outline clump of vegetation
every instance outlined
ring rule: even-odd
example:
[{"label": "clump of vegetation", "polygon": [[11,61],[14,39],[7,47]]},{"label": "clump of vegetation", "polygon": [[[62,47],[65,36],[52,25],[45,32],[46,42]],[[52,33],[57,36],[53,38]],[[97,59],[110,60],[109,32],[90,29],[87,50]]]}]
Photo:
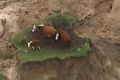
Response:
[{"label": "clump of vegetation", "polygon": [[[40,49],[42,50],[38,51],[39,50],[33,51],[27,48],[28,36],[31,29],[28,27],[29,28],[24,28],[21,32],[17,33],[15,37],[12,39],[12,43],[16,46],[19,51],[19,57],[22,63],[24,62],[31,61],[41,61],[51,58],[57,58],[55,57],[62,59],[69,57],[75,57],[86,56],[88,51],[90,50],[90,46],[88,41],[85,41],[84,44],[78,44],[77,42],[77,47],[73,48],[75,49],[62,50],[62,51],[54,49],[50,49],[45,47],[46,48],[42,48]],[[75,22],[75,18],[71,16],[66,15],[54,14],[49,16],[48,16],[43,19],[39,20],[36,24],[40,24],[42,21],[46,23],[59,24],[65,25],[67,28],[67,26],[71,27]],[[78,46],[81,45],[82,45],[82,47]],[[86,47],[85,45],[86,43]],[[57,22],[59,23],[56,23]]]},{"label": "clump of vegetation", "polygon": [[0,75],[0,80],[6,80],[6,77],[1,74]]},{"label": "clump of vegetation", "polygon": [[49,16],[47,16],[44,18],[39,20],[37,23],[38,24],[42,22],[47,24],[51,23],[49,24],[52,24],[57,27],[66,27],[70,28],[74,26],[72,25],[74,25],[76,21],[75,17],[63,14],[57,13],[55,13]]},{"label": "clump of vegetation", "polygon": [[29,34],[30,30],[30,28],[26,27],[28,28],[25,28],[20,32],[16,34],[12,40],[12,43],[20,50],[22,48],[26,47],[27,41],[27,35]]}]

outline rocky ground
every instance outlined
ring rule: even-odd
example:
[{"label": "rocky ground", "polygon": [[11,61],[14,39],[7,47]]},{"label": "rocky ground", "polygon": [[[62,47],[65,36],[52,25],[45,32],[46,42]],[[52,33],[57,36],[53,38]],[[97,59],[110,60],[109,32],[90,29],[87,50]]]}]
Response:
[{"label": "rocky ground", "polygon": [[[62,66],[60,67],[63,71],[59,72],[59,69],[60,68],[53,68],[57,66],[49,65],[53,67],[47,67],[48,70],[52,69],[47,73],[43,74],[40,76],[44,75],[44,77],[44,80],[82,80],[120,80],[119,76],[120,72],[120,53],[120,22],[120,16],[119,18],[120,10],[120,1],[118,0],[66,0],[1,0],[0,3],[0,43],[1,51],[6,48],[5,44],[6,45],[16,32],[20,31],[23,27],[28,26],[32,26],[38,19],[50,14],[54,10],[59,10],[63,11],[60,13],[69,14],[75,16],[77,19],[76,27],[74,31],[78,36],[83,37],[87,37],[91,39],[99,48],[100,46],[100,50],[97,50],[97,52],[92,52],[92,54],[88,57],[84,59],[75,59],[65,60],[65,61],[66,66],[70,66],[63,68],[65,66],[61,64]],[[1,66],[8,64],[11,68],[1,67],[0,72],[6,76],[11,80],[16,80],[15,73],[17,76],[17,72],[14,72],[13,68],[14,69],[18,69],[14,66],[18,65],[18,59],[15,58],[11,59],[4,60],[0,57],[0,62]],[[36,77],[39,80],[43,77],[37,77],[42,72],[41,64],[39,65],[35,63],[34,64],[34,65],[30,64],[29,63],[27,67],[22,67],[21,71],[25,71],[26,69],[26,73],[23,72],[21,73],[25,75],[21,75],[23,79],[20,80],[34,80]],[[54,60],[53,59],[53,63],[50,60],[50,63],[60,65],[61,61],[63,63],[64,61]],[[56,74],[58,71],[60,76],[55,77],[57,76],[52,75],[47,75],[52,72],[53,69],[53,74]],[[66,70],[66,74],[63,75],[64,71],[64,70]],[[37,66],[37,69],[41,69],[41,71],[37,70],[35,70],[36,68]],[[31,69],[31,65],[34,70],[30,71]],[[26,76],[31,76],[32,74],[33,78]],[[101,68],[106,68],[105,71]],[[74,70],[78,68],[78,71]],[[93,51],[96,50],[97,49],[93,49]],[[12,64],[9,64],[9,60],[10,62]],[[105,61],[101,60],[105,59]],[[54,63],[54,61],[58,61],[56,62]],[[76,75],[80,75],[79,77]],[[64,79],[61,77],[65,77]],[[103,56],[105,57],[100,57]]]}]

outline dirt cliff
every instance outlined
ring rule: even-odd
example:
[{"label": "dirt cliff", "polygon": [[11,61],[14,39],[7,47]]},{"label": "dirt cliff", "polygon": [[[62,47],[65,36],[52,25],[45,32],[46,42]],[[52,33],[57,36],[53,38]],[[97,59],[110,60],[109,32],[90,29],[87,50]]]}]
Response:
[{"label": "dirt cliff", "polygon": [[76,17],[77,19],[76,27],[74,31],[80,37],[87,37],[91,39],[92,40],[91,45],[92,48],[88,56],[83,58],[69,58],[64,60],[56,59],[52,59],[42,62],[31,62],[23,64],[20,69],[20,75],[19,72],[19,62],[16,51],[13,47],[11,53],[15,53],[14,57],[11,59],[3,59],[3,57],[0,58],[0,73],[1,73],[9,78],[7,79],[13,80],[17,80],[21,75],[21,80],[35,80],[33,79],[44,80],[120,80],[120,34],[120,26],[119,21],[120,23],[119,12],[120,12],[119,7],[119,0],[3,0],[1,1],[0,2],[0,20],[4,20],[0,22],[0,29],[1,27],[0,34],[1,36],[0,41],[1,45],[0,46],[0,51],[4,51],[2,53],[6,53],[5,51],[11,51],[10,47],[7,46],[9,42],[13,36],[17,32],[19,31],[26,26],[30,26],[40,18],[41,18],[47,15],[51,14],[52,11],[57,10],[61,10],[61,13],[68,14]]},{"label": "dirt cliff", "polygon": [[22,65],[21,66],[20,72],[21,80],[53,80],[120,80],[120,68],[116,67],[114,63],[109,59],[105,53],[92,42],[91,45],[91,51],[89,51],[89,55],[86,57],[75,57],[67,58],[63,60],[57,59],[50,59],[43,62],[31,62],[25,63]]}]

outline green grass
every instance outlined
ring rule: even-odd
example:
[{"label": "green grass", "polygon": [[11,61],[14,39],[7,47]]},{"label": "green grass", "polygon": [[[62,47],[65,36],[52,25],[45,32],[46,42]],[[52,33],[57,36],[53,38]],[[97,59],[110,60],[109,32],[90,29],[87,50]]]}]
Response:
[{"label": "green grass", "polygon": [[50,23],[57,25],[61,25],[62,24],[61,28],[62,26],[67,27],[73,27],[73,25],[74,25],[76,21],[75,17],[68,15],[56,13],[53,14],[49,16],[44,17],[44,18],[39,20],[37,23],[38,24],[42,23],[42,22],[47,24]]},{"label": "green grass", "polygon": [[20,59],[22,63],[28,61],[41,61],[51,58],[56,58],[63,59],[69,57],[75,57],[86,56],[88,51],[90,48],[88,41],[86,44],[88,45],[82,47],[82,49],[81,47],[79,51],[78,49],[63,51],[52,50],[44,49],[46,48],[39,50],[41,51],[30,51],[26,52],[24,51],[28,48],[21,49],[19,55]]},{"label": "green grass", "polygon": [[1,73],[0,75],[0,80],[5,80],[5,75],[4,77]]},{"label": "green grass", "polygon": [[[22,31],[17,33],[12,40],[12,43],[16,46],[19,51],[19,57],[21,61],[21,63],[23,63],[29,61],[41,61],[46,60],[52,58],[58,58],[63,59],[69,57],[75,57],[86,56],[88,51],[90,50],[90,46],[88,41],[86,39],[85,43],[87,44],[86,46],[84,45],[80,48],[80,47],[75,48],[71,50],[70,49],[62,51],[58,50],[49,49],[47,48],[43,48],[39,51],[33,51],[28,49],[27,46],[27,42],[28,38],[27,35],[29,34],[30,28],[24,28]],[[75,23],[75,18],[70,16],[57,14],[53,14],[53,15],[48,16],[38,21],[36,24],[41,23],[41,21],[45,22],[46,23],[53,22],[53,23],[57,21],[57,22],[59,21],[64,22],[60,24],[64,24],[66,26],[72,26],[73,23]],[[80,50],[77,49],[79,48]],[[27,49],[27,53],[26,51]]]},{"label": "green grass", "polygon": [[27,36],[30,30],[30,28],[26,27],[28,28],[25,28],[20,32],[17,33],[12,40],[12,43],[19,49],[26,47],[26,44]]}]

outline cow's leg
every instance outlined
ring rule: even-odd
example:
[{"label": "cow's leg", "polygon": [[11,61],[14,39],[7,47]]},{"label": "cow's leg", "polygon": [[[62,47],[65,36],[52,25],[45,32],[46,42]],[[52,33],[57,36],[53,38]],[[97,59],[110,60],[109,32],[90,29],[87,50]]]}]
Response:
[{"label": "cow's leg", "polygon": [[44,36],[41,36],[42,39],[44,39]]},{"label": "cow's leg", "polygon": [[49,40],[50,42],[50,44],[54,44],[54,40]]},{"label": "cow's leg", "polygon": [[66,45],[66,47],[70,48],[70,42],[67,42]]},{"label": "cow's leg", "polygon": [[41,49],[39,45],[38,46],[39,51]]},{"label": "cow's leg", "polygon": [[42,37],[42,39],[45,39],[47,36],[45,33]]},{"label": "cow's leg", "polygon": [[54,43],[55,41],[53,38],[52,42]]},{"label": "cow's leg", "polygon": [[35,48],[36,47],[32,46],[32,49],[35,50]]}]

